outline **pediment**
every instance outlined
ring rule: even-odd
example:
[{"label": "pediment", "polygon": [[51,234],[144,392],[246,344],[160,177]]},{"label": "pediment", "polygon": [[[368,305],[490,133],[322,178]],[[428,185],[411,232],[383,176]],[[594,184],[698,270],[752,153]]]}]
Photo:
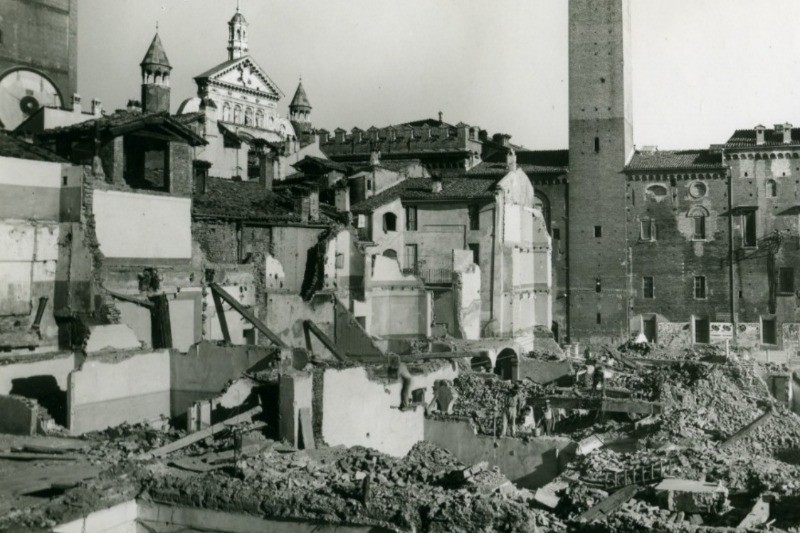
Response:
[{"label": "pediment", "polygon": [[224,63],[200,76],[210,81],[230,87],[240,88],[244,90],[258,92],[275,99],[281,99],[284,95],[278,87],[251,57],[247,56],[242,58]]}]

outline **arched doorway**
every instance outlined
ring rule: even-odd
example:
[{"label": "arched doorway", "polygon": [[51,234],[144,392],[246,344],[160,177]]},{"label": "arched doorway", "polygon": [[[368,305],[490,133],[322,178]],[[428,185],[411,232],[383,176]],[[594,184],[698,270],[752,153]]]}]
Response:
[{"label": "arched doorway", "polygon": [[505,348],[498,354],[495,365],[494,372],[504,380],[516,380],[518,377],[518,357],[516,352],[510,348]]},{"label": "arched doorway", "polygon": [[488,352],[482,350],[479,355],[472,358],[471,361],[471,367],[472,371],[477,372],[492,372],[492,362]]},{"label": "arched doorway", "polygon": [[546,226],[548,233],[551,233],[551,216],[550,203],[548,198],[537,190],[534,197],[534,208],[541,210]]}]

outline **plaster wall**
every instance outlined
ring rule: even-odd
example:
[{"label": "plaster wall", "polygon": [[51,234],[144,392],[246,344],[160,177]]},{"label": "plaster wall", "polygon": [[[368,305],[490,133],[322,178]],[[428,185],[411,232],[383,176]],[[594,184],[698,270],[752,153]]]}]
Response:
[{"label": "plaster wall", "polygon": [[109,258],[190,259],[192,250],[191,231],[191,199],[106,190],[95,190],[93,202],[97,236],[102,253]]},{"label": "plaster wall", "polygon": [[[294,446],[299,448],[300,443],[299,438],[300,431],[299,410],[307,407],[313,413],[313,379],[311,374],[303,373],[293,373],[291,374],[283,374],[280,379],[279,404],[280,413],[279,422],[280,437],[289,442]],[[303,435],[303,439],[313,439],[314,435]],[[305,448],[309,447],[306,441]]]},{"label": "plaster wall", "polygon": [[[329,445],[362,446],[369,447],[394,456],[404,456],[416,443],[424,438],[424,410],[420,408],[404,411],[399,410],[401,387],[401,381],[371,380],[363,367],[338,370],[329,368],[323,372],[322,401],[322,438]],[[431,387],[436,379],[454,379],[459,373],[450,366],[443,366],[424,375],[413,375],[411,390],[426,388],[426,398],[431,399]]]},{"label": "plaster wall", "polygon": [[8,218],[57,221],[61,218],[62,175],[69,166],[56,163],[6,157],[0,157],[0,191],[3,201],[0,205],[0,219]]},{"label": "plaster wall", "polygon": [[80,368],[70,373],[68,391],[68,426],[71,434],[76,435],[115,426],[124,422],[133,423],[144,422],[170,415],[170,355],[168,350],[132,354],[122,360],[86,360]]},{"label": "plaster wall", "polygon": [[75,367],[75,355],[69,351],[42,356],[33,356],[29,358],[21,357],[11,363],[0,365],[0,395],[9,395],[14,385],[14,380],[28,378],[36,376],[51,376],[61,390],[66,391],[68,386],[68,377]]}]

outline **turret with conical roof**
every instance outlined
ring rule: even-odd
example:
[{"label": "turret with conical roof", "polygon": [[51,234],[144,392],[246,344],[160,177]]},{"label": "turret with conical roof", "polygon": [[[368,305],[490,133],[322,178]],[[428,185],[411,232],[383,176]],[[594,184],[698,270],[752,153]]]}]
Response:
[{"label": "turret with conical roof", "polygon": [[142,108],[144,113],[169,112],[170,104],[170,92],[169,77],[172,69],[157,31],[140,65],[142,80],[141,92]]},{"label": "turret with conical roof", "polygon": [[290,121],[301,123],[310,123],[310,113],[312,109],[301,80],[299,83],[293,98],[289,105],[290,117]]},{"label": "turret with conical roof", "polygon": [[229,60],[237,59],[244,56],[248,55],[247,32],[248,23],[245,18],[241,13],[237,4],[236,12],[228,23],[229,27],[229,35],[228,46]]}]

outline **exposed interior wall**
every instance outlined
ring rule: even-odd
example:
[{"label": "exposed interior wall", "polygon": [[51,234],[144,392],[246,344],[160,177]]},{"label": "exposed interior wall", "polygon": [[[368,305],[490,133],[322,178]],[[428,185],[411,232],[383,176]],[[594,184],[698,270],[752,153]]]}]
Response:
[{"label": "exposed interior wall", "polygon": [[413,336],[426,337],[430,336],[430,327],[433,315],[431,295],[426,291],[423,283],[416,276],[403,274],[400,269],[400,263],[395,259],[377,255],[371,257],[370,275],[366,285],[366,300],[369,306],[367,329],[372,336]]},{"label": "exposed interior wall", "polygon": [[[362,446],[369,447],[394,456],[404,456],[413,446],[424,437],[424,410],[420,408],[414,410],[400,411],[401,385],[400,380],[370,379],[366,369],[362,367],[340,369],[328,369],[323,372],[322,399],[322,438],[329,445]],[[413,374],[411,390],[424,388],[428,399],[432,397],[431,387],[436,379],[454,379],[459,373],[449,365],[444,365],[423,375]]]},{"label": "exposed interior wall", "polygon": [[481,300],[480,296],[481,286],[481,270],[479,266],[473,263],[473,257],[470,250],[453,250],[454,293],[456,313],[457,335],[461,338],[472,340],[480,339],[481,311]]},{"label": "exposed interior wall", "polygon": [[518,486],[531,489],[540,487],[552,481],[559,473],[560,454],[574,453],[575,443],[569,439],[557,437],[541,437],[528,439],[506,438],[495,439],[490,436],[478,435],[469,421],[442,420],[430,418],[425,420],[424,439],[450,452],[463,463],[470,464],[486,461],[499,467],[500,471]]},{"label": "exposed interior wall", "polygon": [[[300,448],[300,429],[299,410],[307,408],[312,414],[313,404],[313,376],[308,373],[297,372],[280,375],[279,406],[280,411],[279,422],[279,432],[280,438],[287,441],[296,447]],[[302,435],[303,439],[313,439],[314,435]],[[305,448],[309,447],[308,442],[303,442]]]},{"label": "exposed interior wall", "polygon": [[93,204],[97,237],[102,253],[109,258],[190,259],[192,251],[191,236],[191,200],[187,198],[106,190],[95,190]]},{"label": "exposed interior wall", "polygon": [[68,398],[68,427],[71,434],[76,435],[95,430],[100,430],[118,425],[124,422],[133,423],[155,420],[170,416],[170,354],[168,350],[151,352],[120,354],[108,359],[87,359],[80,367],[69,375]]},{"label": "exposed interior wall", "polygon": [[[265,313],[262,318],[266,325],[284,341],[288,346],[306,348],[306,340],[303,321],[310,320],[331,339],[335,338],[335,321],[333,299],[330,295],[317,295],[306,303],[299,294],[283,292],[268,292]],[[330,354],[324,346],[315,336],[311,334],[312,352],[324,356]]]}]

